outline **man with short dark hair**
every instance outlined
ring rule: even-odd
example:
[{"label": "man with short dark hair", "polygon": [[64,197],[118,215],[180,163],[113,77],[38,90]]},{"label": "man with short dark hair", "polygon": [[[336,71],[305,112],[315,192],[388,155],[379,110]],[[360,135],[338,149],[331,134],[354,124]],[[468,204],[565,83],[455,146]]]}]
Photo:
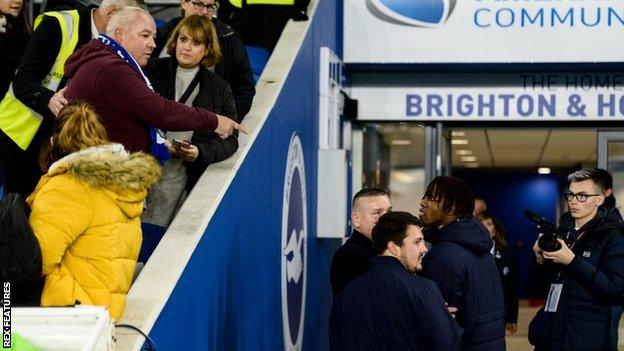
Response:
[{"label": "man with short dark hair", "polygon": [[337,294],[340,290],[356,277],[362,274],[368,269],[370,260],[375,254],[372,248],[372,244],[371,240],[373,228],[381,216],[391,210],[390,198],[387,192],[383,189],[371,187],[360,190],[354,197],[352,203],[351,222],[353,229],[352,235],[349,238],[337,251],[332,260],[330,275],[333,295]]},{"label": "man with short dark hair", "polygon": [[438,285],[446,302],[457,309],[457,321],[464,330],[462,338],[462,350],[472,350],[497,351],[505,349],[505,312],[502,286],[494,259],[490,252],[492,244],[488,231],[472,214],[474,206],[474,195],[469,185],[460,179],[453,177],[438,176],[430,183],[420,204],[420,218],[426,227],[433,246],[425,258],[422,275],[435,281]]},{"label": "man with short dark hair", "polygon": [[448,351],[459,350],[461,329],[447,310],[442,295],[434,282],[414,274],[422,269],[422,259],[427,251],[419,220],[407,212],[390,212],[380,217],[372,233],[372,241],[375,252],[380,256],[372,258],[369,270],[351,282],[334,298],[330,319],[330,349],[343,351],[423,350],[441,350]]},{"label": "man with short dark hair", "polygon": [[543,266],[549,273],[551,283],[545,307],[539,310],[529,326],[529,340],[537,350],[609,350],[609,333],[612,308],[619,304],[624,293],[624,243],[617,217],[603,205],[605,198],[602,174],[594,169],[583,169],[568,175],[569,187],[565,194],[570,211],[563,214],[560,220],[560,227],[566,228],[564,240],[557,238],[561,248],[551,252],[543,251],[536,240],[533,249],[537,263]]}]

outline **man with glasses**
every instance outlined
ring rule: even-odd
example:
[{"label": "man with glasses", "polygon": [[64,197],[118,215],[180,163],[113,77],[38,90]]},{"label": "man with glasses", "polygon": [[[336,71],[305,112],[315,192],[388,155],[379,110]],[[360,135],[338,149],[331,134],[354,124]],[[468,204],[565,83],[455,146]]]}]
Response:
[{"label": "man with glasses", "polygon": [[570,210],[562,216],[559,226],[570,229],[564,240],[558,239],[561,246],[559,250],[552,252],[543,251],[536,242],[533,248],[537,263],[547,270],[551,283],[545,306],[534,317],[529,328],[529,341],[539,350],[609,350],[609,332],[612,308],[620,303],[624,290],[624,239],[621,234],[618,221],[614,214],[602,205],[605,200],[603,178],[596,169],[583,169],[568,175],[569,187],[564,194]]},{"label": "man with glasses", "polygon": [[227,81],[233,93],[238,117],[237,122],[241,122],[250,109],[255,93],[255,84],[248,56],[243,42],[238,33],[215,17],[219,4],[214,0],[181,0],[181,16],[171,20],[158,30],[156,40],[156,48],[152,54],[152,58],[164,57],[168,55],[164,49],[171,34],[181,20],[191,15],[196,14],[211,18],[216,29],[222,56],[214,68],[214,72],[220,77]]}]

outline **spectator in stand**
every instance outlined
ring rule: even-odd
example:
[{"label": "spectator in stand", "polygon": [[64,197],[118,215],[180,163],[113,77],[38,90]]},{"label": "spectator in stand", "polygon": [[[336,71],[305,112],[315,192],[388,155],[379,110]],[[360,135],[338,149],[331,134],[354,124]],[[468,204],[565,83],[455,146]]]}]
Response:
[{"label": "spectator in stand", "polygon": [[354,230],[349,238],[336,252],[332,260],[330,276],[332,289],[334,296],[341,290],[351,281],[368,270],[370,261],[376,254],[372,246],[372,231],[377,222],[380,217],[391,210],[391,205],[389,195],[385,190],[379,188],[371,187],[362,189],[354,195],[352,203],[351,224]]},{"label": "spectator in stand", "polygon": [[[98,8],[88,8],[64,13],[48,12],[40,17],[41,21],[33,33],[23,55],[12,84],[14,96],[7,95],[5,99],[17,99],[16,103],[23,107],[16,111],[15,115],[7,115],[9,109],[0,109],[0,160],[5,172],[7,192],[17,192],[27,195],[33,190],[41,175],[38,162],[38,155],[43,141],[48,139],[54,117],[67,102],[62,92],[67,80],[63,72],[65,60],[73,51],[104,31],[112,15],[121,8],[129,5],[136,4],[136,0],[103,0]],[[75,45],[72,49],[70,42],[77,40]]]},{"label": "spectator in stand", "polygon": [[[220,56],[220,49],[215,28],[209,18],[198,15],[192,15],[182,20],[175,29],[167,46],[170,57],[153,60],[147,66],[146,73],[153,85],[156,92],[168,99],[175,100],[188,106],[197,106],[224,115],[233,120],[237,119],[233,95],[226,81],[219,77],[208,69],[218,61]],[[201,131],[167,132],[166,137],[172,158],[164,162],[162,179],[150,191],[146,210],[143,216],[143,221],[163,227],[167,227],[185,197],[186,191],[190,191],[208,165],[225,160],[238,149],[238,140],[236,134],[222,140],[214,131],[202,130]]]},{"label": "spectator in stand", "polygon": [[28,200],[32,208],[29,221],[41,248],[45,283],[41,299],[41,306],[98,305],[108,307],[111,317],[118,321],[124,310],[126,294],[130,287],[142,238],[139,220],[148,188],[157,181],[160,174],[160,167],[154,158],[142,153],[128,154],[120,144],[110,144],[95,111],[85,103],[74,102],[63,108],[54,122],[51,138],[42,155],[42,167],[47,170]]},{"label": "spectator in stand", "polygon": [[517,332],[518,304],[518,272],[516,255],[512,247],[508,245],[504,228],[498,219],[491,213],[487,211],[483,211],[478,215],[481,222],[487,229],[494,244],[491,251],[495,259],[499,274],[501,279],[505,304],[505,314],[506,330],[513,334]]},{"label": "spectator in stand", "polygon": [[296,21],[308,21],[307,10],[310,0],[224,0],[219,11],[219,18],[230,25],[240,33],[246,45],[254,46],[264,48],[272,52],[278,42],[283,30],[290,18]]},{"label": "spectator in stand", "polygon": [[214,17],[218,4],[215,0],[181,0],[181,17],[174,18],[164,25],[158,32],[156,39],[156,48],[152,56],[153,58],[169,56],[168,51],[165,47],[174,30],[181,20],[192,15],[200,15],[211,18],[216,29],[221,53],[221,59],[208,68],[213,71],[228,83],[232,91],[235,100],[238,122],[242,121],[250,110],[255,92],[255,84],[247,52],[239,34],[226,24]]},{"label": "spectator in stand", "polygon": [[170,157],[159,129],[167,131],[212,130],[223,139],[233,134],[234,130],[247,131],[238,124],[227,117],[199,108],[192,108],[180,103],[163,98],[153,90],[141,67],[146,65],[155,46],[153,38],[157,32],[154,21],[149,12],[137,7],[126,7],[113,16],[107,28],[107,35],[101,35],[84,46],[69,58],[65,70],[70,82],[67,88],[66,95],[69,100],[83,100],[93,105],[102,118],[104,125],[111,140],[122,144],[128,151],[150,151],[159,161],[163,162]]},{"label": "spectator in stand", "polygon": [[[63,91],[66,81],[63,71],[64,62],[72,52],[105,30],[109,20],[114,13],[125,6],[136,4],[135,0],[103,0],[98,9],[88,8],[63,13],[57,12],[48,12],[43,15],[27,46],[12,84],[14,95],[4,97],[14,102],[11,109],[4,108],[0,110],[0,161],[3,165],[6,179],[7,192],[17,192],[28,195],[34,188],[41,175],[38,161],[39,151],[43,141],[49,138],[53,118],[67,102],[63,96]],[[76,45],[72,48],[70,43],[76,40]],[[20,109],[13,109],[18,104]]]},{"label": "spectator in stand", "polygon": [[4,57],[3,64],[0,68],[0,100],[4,97],[14,76],[16,70],[24,52],[30,36],[31,28],[29,20],[27,17],[27,10],[24,6],[24,0],[0,0],[0,51]]}]

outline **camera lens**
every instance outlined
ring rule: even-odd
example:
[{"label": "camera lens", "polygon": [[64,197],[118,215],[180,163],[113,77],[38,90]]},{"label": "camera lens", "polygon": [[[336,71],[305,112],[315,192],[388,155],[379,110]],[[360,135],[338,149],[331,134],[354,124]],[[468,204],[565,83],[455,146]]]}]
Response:
[{"label": "camera lens", "polygon": [[556,240],[556,236],[548,234],[545,234],[540,237],[538,241],[538,245],[543,251],[550,252],[557,251],[561,248],[561,244]]}]

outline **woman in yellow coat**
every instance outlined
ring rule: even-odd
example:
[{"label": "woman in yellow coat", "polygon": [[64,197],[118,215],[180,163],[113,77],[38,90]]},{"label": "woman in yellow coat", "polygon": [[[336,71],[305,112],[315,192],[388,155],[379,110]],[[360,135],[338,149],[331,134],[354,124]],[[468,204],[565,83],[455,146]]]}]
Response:
[{"label": "woman in yellow coat", "polygon": [[160,168],[154,157],[141,153],[128,154],[120,144],[110,144],[94,110],[85,103],[71,103],[63,109],[55,121],[49,147],[42,154],[42,165],[47,171],[28,200],[32,210],[29,221],[41,247],[45,280],[41,301],[41,306],[67,306],[77,304],[107,306],[114,321],[119,319],[124,311],[126,294],[131,284],[142,240],[140,218],[148,188],[157,181],[160,175]]}]

